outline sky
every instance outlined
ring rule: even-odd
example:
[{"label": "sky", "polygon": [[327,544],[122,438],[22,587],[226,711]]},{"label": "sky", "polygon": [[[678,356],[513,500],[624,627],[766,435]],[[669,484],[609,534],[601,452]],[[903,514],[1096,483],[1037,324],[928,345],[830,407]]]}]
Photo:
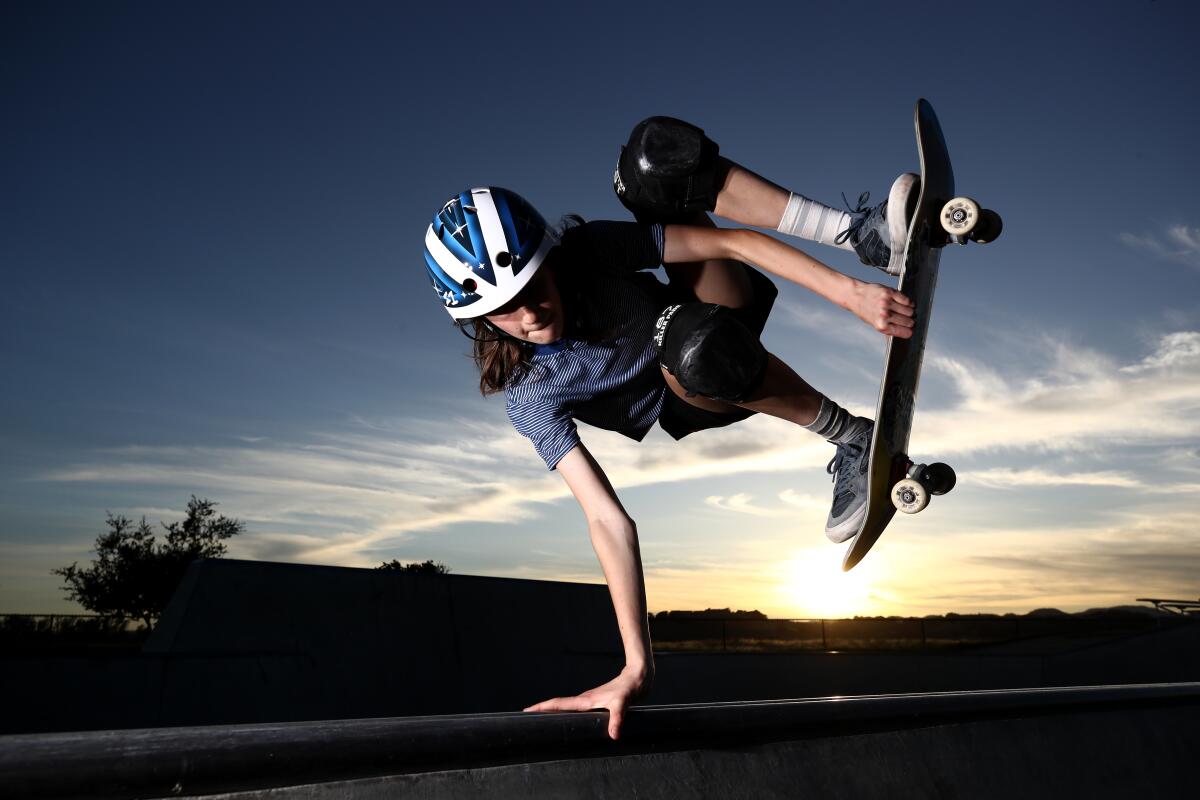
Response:
[{"label": "sky", "polygon": [[[581,433],[638,526],[651,611],[733,607],[781,617],[1070,610],[1200,594],[1200,159],[1200,58],[1194,45],[1200,10],[1184,0],[1093,2],[1082,15],[1070,4],[838,3],[249,3],[7,2],[0,11],[0,484],[0,613],[77,613],[51,569],[90,561],[107,513],[175,522],[194,493],[247,526],[229,545],[229,557],[367,567],[391,560],[444,562],[454,573],[603,583],[579,506],[506,419],[502,397],[481,398],[467,348],[429,287],[419,252],[426,224],[445,198],[470,186],[502,185],[522,193],[550,218],[627,219],[610,188],[616,154],[636,121],[658,113],[700,124],[725,155],[791,190],[835,206],[865,190],[882,200],[897,173],[917,170],[911,109],[924,96],[939,112],[961,192],[1002,213],[1006,230],[998,242],[944,253],[910,450],[917,460],[951,462],[959,485],[916,516],[898,518],[859,568],[841,573],[842,547],[824,539],[833,448],[796,426],[765,416],[675,442],[657,428],[641,443],[581,425]],[[777,279],[781,289],[763,343],[814,385],[856,413],[873,415],[884,349],[883,336],[803,288]],[[864,280],[887,280],[848,252],[791,240],[832,267]]]}]

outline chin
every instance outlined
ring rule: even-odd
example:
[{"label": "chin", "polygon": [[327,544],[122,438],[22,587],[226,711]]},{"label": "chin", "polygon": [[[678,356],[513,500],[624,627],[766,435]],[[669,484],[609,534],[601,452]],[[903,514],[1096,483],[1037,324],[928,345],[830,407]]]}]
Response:
[{"label": "chin", "polygon": [[531,342],[538,344],[549,344],[561,338],[562,332],[559,325],[553,324],[539,330],[525,333],[523,338]]}]

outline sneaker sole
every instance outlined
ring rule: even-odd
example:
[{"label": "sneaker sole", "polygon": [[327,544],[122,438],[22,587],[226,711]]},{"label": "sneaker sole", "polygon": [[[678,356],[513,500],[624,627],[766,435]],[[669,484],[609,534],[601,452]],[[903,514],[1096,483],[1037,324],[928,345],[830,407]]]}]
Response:
[{"label": "sneaker sole", "polygon": [[903,208],[905,213],[901,216],[888,213],[888,222],[890,241],[890,257],[886,272],[897,277],[902,271],[906,257],[905,246],[907,240],[909,223],[915,213],[916,197],[917,193],[915,189],[919,182],[919,177],[912,173],[904,173],[898,177],[892,186],[889,194],[888,209]]},{"label": "sneaker sole", "polygon": [[825,532],[827,537],[831,542],[840,544],[852,538],[856,535],[866,513],[867,503],[863,502],[853,514],[832,528],[827,527]]}]

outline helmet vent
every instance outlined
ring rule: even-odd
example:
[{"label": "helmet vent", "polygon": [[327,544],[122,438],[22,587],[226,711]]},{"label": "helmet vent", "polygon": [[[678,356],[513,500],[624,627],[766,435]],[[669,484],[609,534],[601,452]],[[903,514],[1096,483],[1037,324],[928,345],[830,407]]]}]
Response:
[{"label": "helmet vent", "polygon": [[477,282],[473,279],[469,278],[463,281],[463,288],[468,292],[475,292],[478,286]]},{"label": "helmet vent", "polygon": [[512,262],[512,256],[507,252],[501,251],[495,257],[495,262],[498,266],[506,268],[510,266]]}]

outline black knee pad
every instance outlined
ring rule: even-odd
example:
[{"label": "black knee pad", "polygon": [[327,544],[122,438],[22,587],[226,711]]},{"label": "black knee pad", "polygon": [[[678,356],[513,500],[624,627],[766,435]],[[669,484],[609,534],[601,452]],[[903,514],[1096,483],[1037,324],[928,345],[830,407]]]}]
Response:
[{"label": "black knee pad", "polygon": [[655,343],[659,352],[660,363],[677,379],[690,396],[697,394],[726,402],[744,402],[761,383],[766,371],[767,353],[757,336],[726,306],[697,302],[671,306],[664,310],[656,322]]},{"label": "black knee pad", "polygon": [[700,128],[678,119],[655,115],[635,125],[626,146],[622,148],[614,175],[614,188],[621,203],[641,222],[686,223],[700,213],[713,210],[726,171],[718,159],[718,145],[706,136]]}]

